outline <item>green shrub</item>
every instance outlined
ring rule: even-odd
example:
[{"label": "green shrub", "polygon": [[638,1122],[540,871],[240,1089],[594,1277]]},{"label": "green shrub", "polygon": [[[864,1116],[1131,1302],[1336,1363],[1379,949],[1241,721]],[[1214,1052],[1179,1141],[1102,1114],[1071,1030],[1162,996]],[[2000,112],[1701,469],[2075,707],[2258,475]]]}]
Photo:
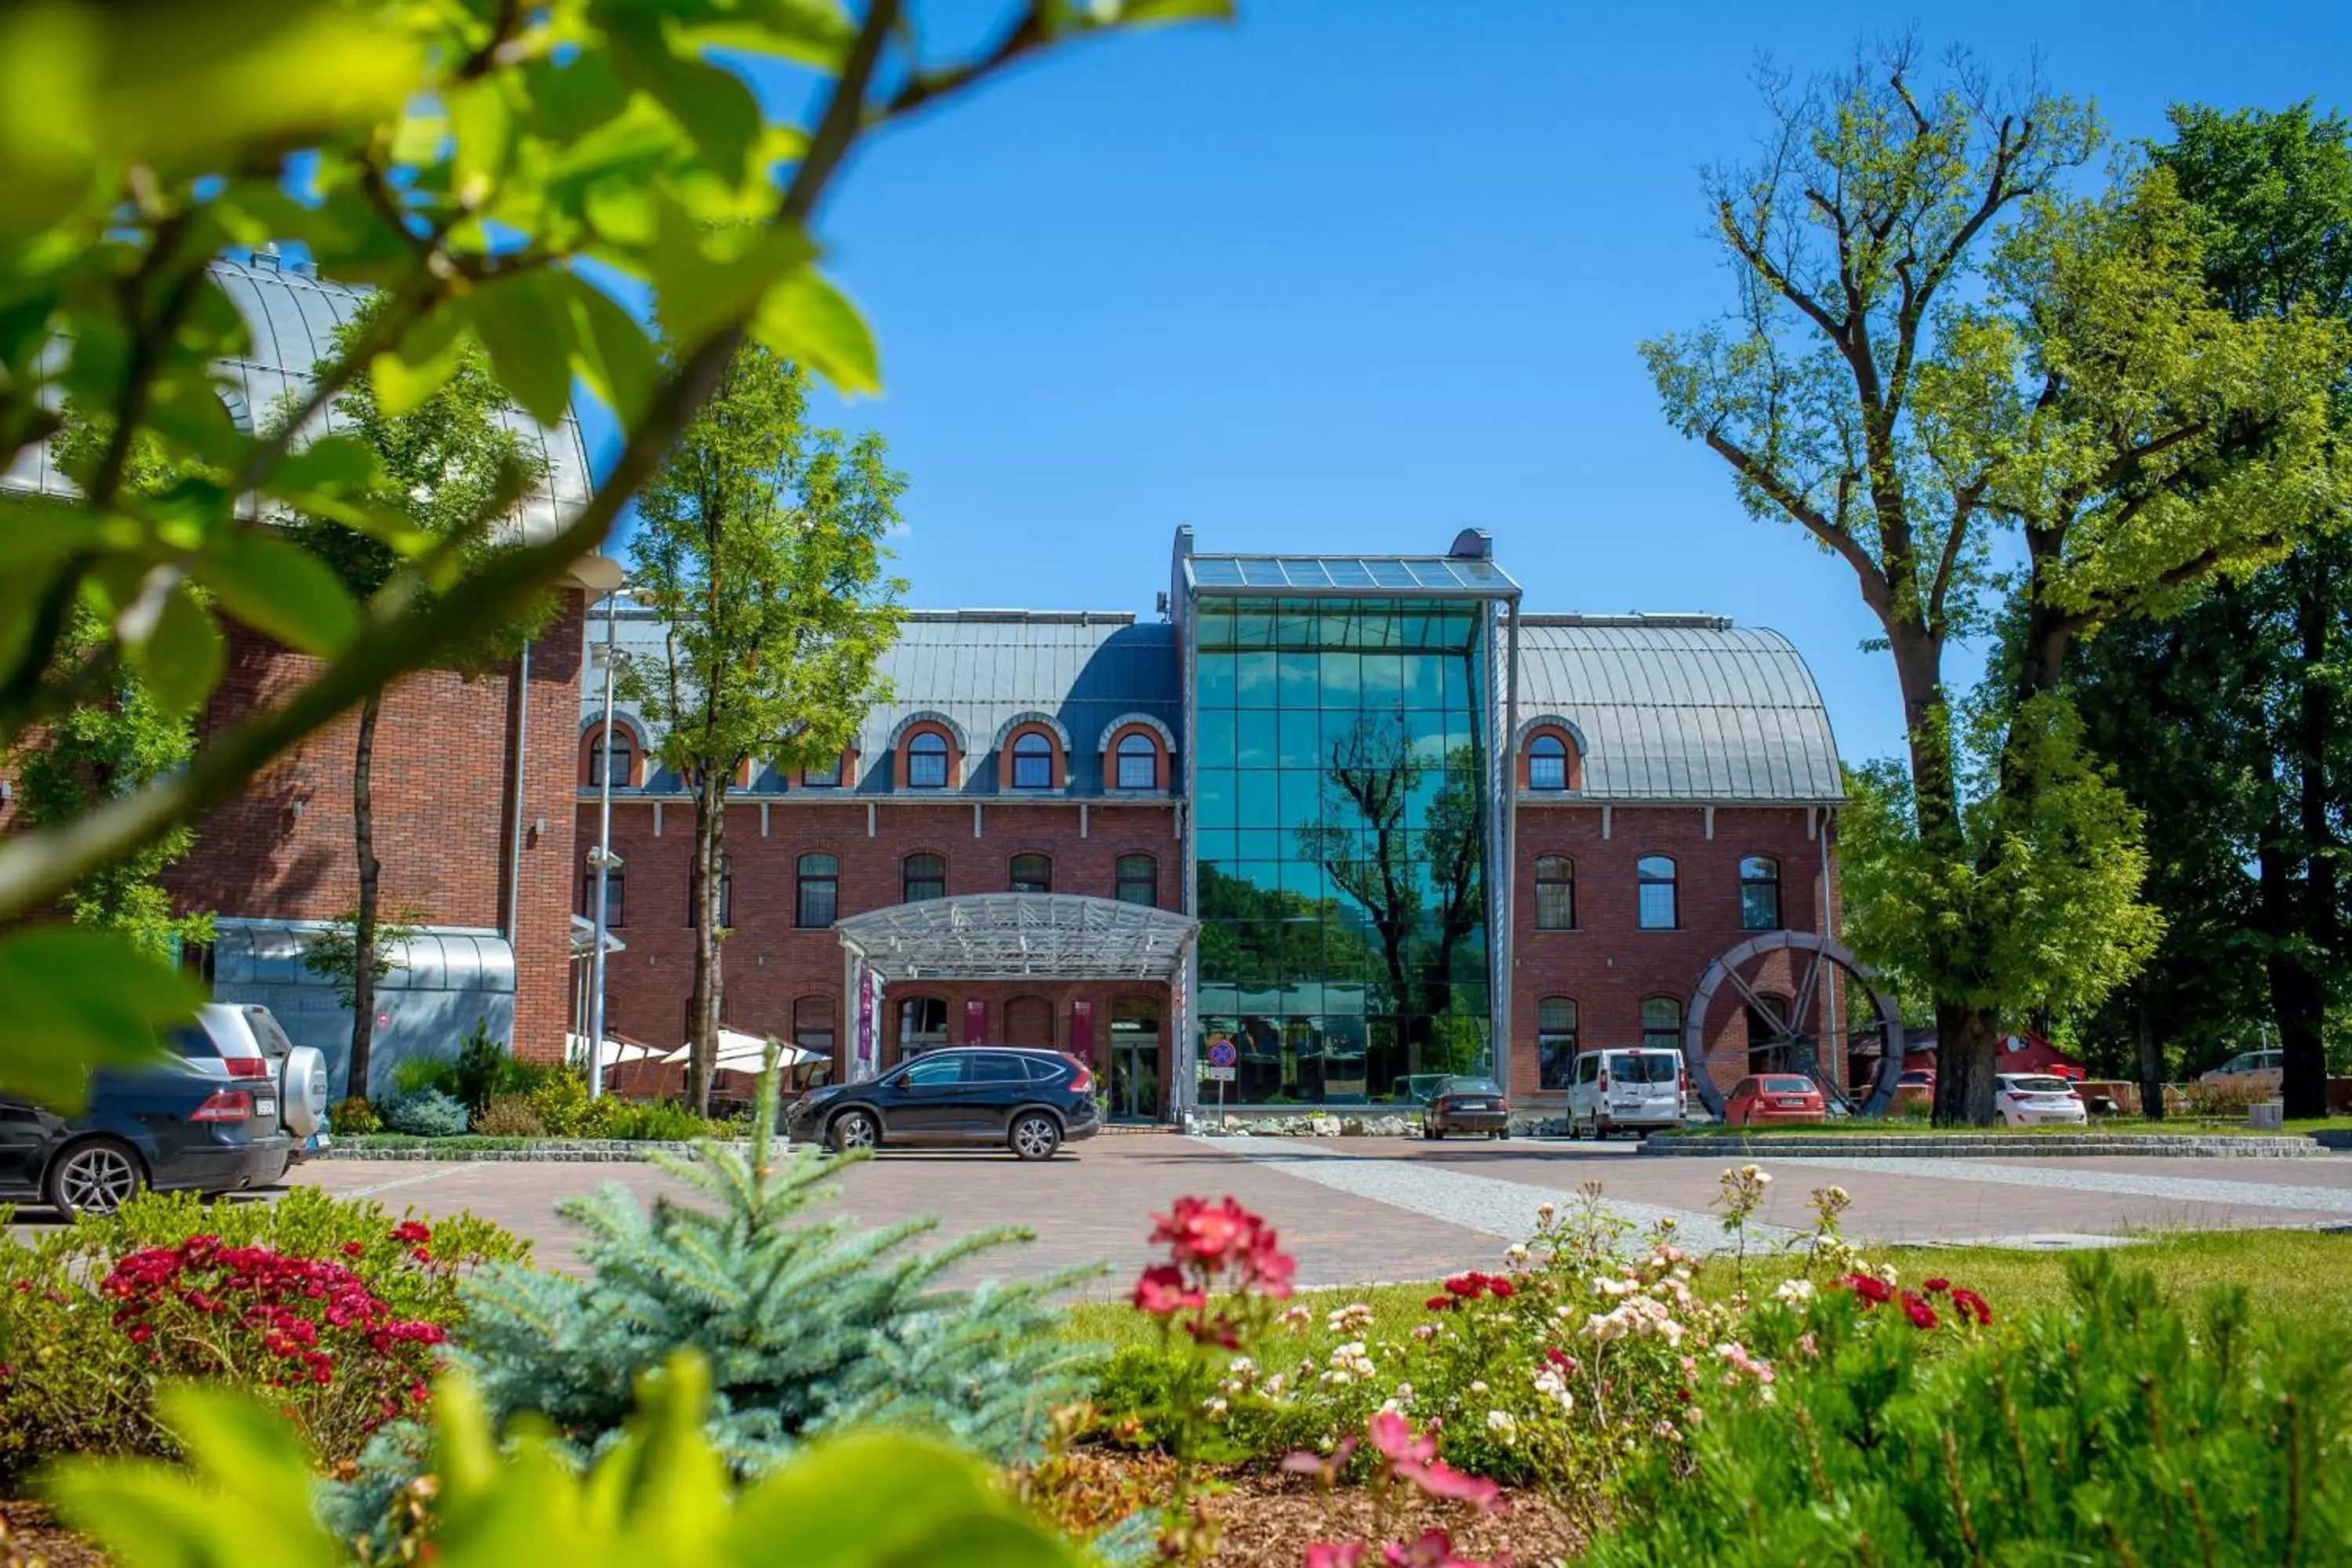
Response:
[{"label": "green shrub", "polygon": [[712,1135],[710,1125],[684,1105],[671,1101],[631,1101],[606,1095],[594,1103],[585,1136],[631,1141],[688,1141]]},{"label": "green shrub", "polygon": [[471,1112],[478,1112],[486,1106],[490,1096],[499,1089],[507,1064],[511,1059],[505,1047],[488,1035],[486,1019],[482,1019],[462,1041],[451,1068],[451,1083],[441,1086]]},{"label": "green shrub", "polygon": [[366,1098],[354,1094],[335,1104],[330,1111],[330,1126],[333,1134],[345,1137],[369,1134],[381,1131],[383,1121],[374,1107]]},{"label": "green shrub", "polygon": [[[43,1232],[29,1245],[0,1248],[0,1470],[66,1454],[170,1454],[177,1440],[157,1413],[157,1386],[171,1377],[211,1377],[253,1386],[270,1382],[322,1461],[352,1458],[391,1399],[404,1409],[413,1384],[431,1373],[431,1340],[460,1321],[462,1281],[485,1262],[520,1263],[529,1246],[493,1225],[467,1215],[432,1224],[393,1216],[375,1202],[334,1199],[314,1188],[295,1187],[278,1203],[205,1205],[192,1194],[139,1195],[116,1213]],[[289,1311],[310,1327],[269,1322]],[[389,1335],[394,1322],[432,1329]]]},{"label": "green shrub", "polygon": [[[657,1163],[703,1201],[645,1205],[617,1184],[559,1205],[558,1213],[583,1229],[587,1279],[499,1267],[471,1280],[453,1358],[478,1385],[496,1428],[509,1436],[524,1418],[578,1456],[594,1455],[617,1438],[630,1413],[637,1380],[684,1351],[708,1357],[718,1389],[708,1434],[730,1468],[748,1476],[776,1467],[806,1437],[859,1421],[884,1421],[933,1433],[1000,1460],[1027,1452],[1045,1427],[1049,1409],[1079,1393],[1082,1353],[1055,1331],[1061,1315],[1052,1301],[1083,1272],[962,1290],[940,1289],[939,1276],[982,1252],[1027,1237],[1022,1230],[991,1229],[925,1253],[909,1247],[934,1226],[919,1220],[866,1232],[846,1215],[811,1219],[805,1211],[832,1196],[830,1165],[812,1154],[772,1163],[772,1117],[762,1117],[751,1152],[707,1143],[699,1162],[664,1156]],[[409,1424],[379,1436],[355,1481],[331,1489],[338,1532],[352,1537],[379,1530],[393,1499],[425,1463],[421,1433]]]},{"label": "green shrub", "polygon": [[490,1096],[485,1108],[473,1118],[473,1131],[487,1136],[542,1137],[548,1132],[545,1123],[526,1095],[499,1093]]},{"label": "green shrub", "polygon": [[524,1091],[551,1137],[579,1137],[592,1105],[599,1102],[590,1100],[584,1073],[567,1066],[551,1072]]},{"label": "green shrub", "polygon": [[385,1121],[394,1131],[428,1138],[458,1136],[467,1132],[468,1118],[464,1105],[449,1094],[430,1088],[404,1094],[391,1100],[384,1108]]},{"label": "green shrub", "polygon": [[1618,1529],[1597,1542],[1586,1561],[1595,1568],[1659,1568],[1703,1562],[1722,1568],[1807,1563],[2193,1563],[2219,1567],[2330,1561],[2352,1540],[2352,1479],[2338,1459],[2352,1438],[2352,1376],[2333,1334],[2250,1325],[2243,1292],[2217,1293],[2194,1315],[2162,1300],[2150,1275],[2118,1271],[2105,1255],[2073,1265],[2074,1304],[1984,1332],[1948,1354],[1925,1353],[1937,1337],[1888,1331],[1891,1308],[1868,1309],[1844,1291],[1824,1299],[1807,1321],[1818,1355],[1784,1357],[1775,1402],[1730,1404],[1692,1428],[1687,1456],[1654,1452],[1628,1475]]},{"label": "green shrub", "polygon": [[385,1097],[388,1101],[432,1090],[455,1097],[457,1082],[456,1063],[450,1058],[428,1055],[404,1057],[394,1065],[391,1093]]}]

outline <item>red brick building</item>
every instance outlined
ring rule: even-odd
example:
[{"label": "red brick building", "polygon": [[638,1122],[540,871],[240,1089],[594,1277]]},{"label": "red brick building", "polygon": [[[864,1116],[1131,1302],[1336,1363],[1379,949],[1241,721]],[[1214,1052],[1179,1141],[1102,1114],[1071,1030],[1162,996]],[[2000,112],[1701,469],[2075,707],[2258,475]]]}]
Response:
[{"label": "red brick building", "polygon": [[[1707,617],[1529,615],[1473,534],[1452,555],[1395,562],[1194,555],[1181,533],[1168,616],[1019,611],[917,611],[883,667],[895,696],[871,711],[839,768],[794,777],[755,764],[730,807],[723,1016],[731,1026],[794,1040],[856,1073],[859,1024],[872,1030],[870,1071],[927,1047],[982,1041],[1058,1047],[1089,1058],[1109,1083],[1114,1114],[1165,1117],[1196,1101],[1208,1044],[1239,1044],[1234,1095],[1250,1104],[1380,1102],[1421,1070],[1492,1065],[1524,1103],[1555,1097],[1580,1047],[1692,1039],[1717,1083],[1806,1053],[1830,1076],[1874,1046],[1843,1016],[1846,986],[1817,952],[1835,932],[1834,818],[1843,792],[1827,719],[1809,673],[1785,638]],[[683,1039],[693,968],[688,902],[694,805],[682,783],[647,762],[656,737],[622,703],[613,742],[614,931],[607,1028],[665,1047]],[[978,930],[1076,895],[1197,917],[1197,939],[1163,980],[957,967],[939,932]],[[1406,805],[1383,826],[1342,798],[1331,737],[1384,717],[1391,675]],[[937,916],[863,1020],[843,938],[932,904]],[[592,915],[603,748],[601,688],[590,682],[579,713],[577,910]],[[1367,866],[1423,879],[1403,912],[1360,895]],[[658,649],[658,626],[625,605],[616,634],[641,658]],[[1436,912],[1453,894],[1465,931],[1448,944]],[[1426,868],[1448,846],[1459,865],[1449,885]],[[1460,783],[1450,818],[1437,779]]]}]

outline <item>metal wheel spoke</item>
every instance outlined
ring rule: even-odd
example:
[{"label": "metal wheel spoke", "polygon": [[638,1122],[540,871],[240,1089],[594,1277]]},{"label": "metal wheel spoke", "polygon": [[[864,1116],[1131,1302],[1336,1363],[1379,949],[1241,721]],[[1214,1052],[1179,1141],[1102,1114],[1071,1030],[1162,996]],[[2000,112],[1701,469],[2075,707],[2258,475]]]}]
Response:
[{"label": "metal wheel spoke", "polygon": [[1818,986],[1821,972],[1828,955],[1823,952],[1816,949],[1812,963],[1801,986],[1791,1010],[1789,1026],[1793,1031],[1802,1028],[1811,1016],[1811,1006]]}]

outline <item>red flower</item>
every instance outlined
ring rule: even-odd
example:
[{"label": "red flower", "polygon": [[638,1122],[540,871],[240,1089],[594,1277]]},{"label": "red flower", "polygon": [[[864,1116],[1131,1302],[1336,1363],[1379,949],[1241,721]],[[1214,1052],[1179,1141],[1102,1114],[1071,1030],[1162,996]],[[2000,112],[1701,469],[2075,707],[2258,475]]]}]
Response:
[{"label": "red flower", "polygon": [[1221,1312],[1204,1323],[1188,1322],[1183,1325],[1186,1333],[1197,1342],[1231,1350],[1239,1350],[1241,1342],[1237,1327],[1226,1314]]},{"label": "red flower", "polygon": [[1935,1277],[1922,1281],[1922,1288],[1925,1292],[1931,1295],[1943,1293],[1950,1288],[1950,1282],[1946,1278]]},{"label": "red flower", "polygon": [[133,1326],[129,1331],[128,1337],[132,1343],[143,1345],[152,1339],[153,1331],[152,1325],[142,1322]]},{"label": "red flower", "polygon": [[1844,1277],[1838,1282],[1850,1289],[1869,1305],[1885,1304],[1894,1299],[1893,1289],[1883,1280],[1873,1275],[1853,1272]]},{"label": "red flower", "polygon": [[1444,1283],[1444,1289],[1451,1295],[1466,1300],[1474,1300],[1483,1293],[1486,1284],[1486,1277],[1476,1272],[1470,1272],[1447,1279]]},{"label": "red flower", "polygon": [[1225,1282],[1232,1289],[1282,1300],[1293,1294],[1296,1262],[1281,1250],[1276,1230],[1229,1195],[1216,1204],[1193,1196],[1177,1198],[1168,1214],[1156,1216],[1151,1241],[1168,1246],[1172,1265],[1203,1291],[1212,1284]]},{"label": "red flower", "polygon": [[1486,1279],[1487,1290],[1497,1299],[1508,1299],[1516,1294],[1517,1289],[1511,1280],[1507,1278],[1496,1276],[1489,1276]]},{"label": "red flower", "polygon": [[1132,1303],[1137,1309],[1157,1316],[1166,1316],[1205,1305],[1205,1293],[1186,1284],[1182,1271],[1172,1263],[1148,1268],[1139,1279],[1131,1297]]},{"label": "red flower", "polygon": [[1983,1297],[1975,1291],[1963,1288],[1956,1288],[1951,1292],[1951,1304],[1956,1315],[1964,1322],[1971,1321],[1981,1326],[1991,1324],[1992,1317],[1989,1305]]},{"label": "red flower", "polygon": [[363,1255],[365,1249],[362,1243],[355,1240],[348,1241],[342,1245],[341,1250],[346,1256],[356,1258]]},{"label": "red flower", "polygon": [[424,1244],[429,1242],[431,1234],[428,1226],[423,1223],[408,1219],[396,1226],[391,1233],[393,1240],[404,1244]]},{"label": "red flower", "polygon": [[1416,1435],[1403,1416],[1391,1409],[1374,1413],[1368,1422],[1367,1435],[1376,1450],[1391,1463],[1426,1463],[1435,1457],[1436,1440],[1433,1429],[1428,1435]]},{"label": "red flower", "polygon": [[1454,1307],[1455,1301],[1452,1297],[1445,1295],[1436,1295],[1427,1299],[1424,1304],[1425,1310],[1433,1311],[1449,1310]]},{"label": "red flower", "polygon": [[1556,1348],[1547,1347],[1544,1352],[1545,1360],[1563,1373],[1573,1374],[1578,1372],[1580,1364],[1575,1359]]},{"label": "red flower", "polygon": [[1903,1291],[1901,1298],[1903,1309],[1913,1326],[1923,1331],[1936,1329],[1940,1321],[1935,1310],[1923,1296],[1910,1291]]},{"label": "red flower", "polygon": [[1359,1568],[1366,1550],[1365,1542],[1359,1541],[1344,1542],[1319,1542],[1308,1544],[1305,1555],[1305,1568]]}]

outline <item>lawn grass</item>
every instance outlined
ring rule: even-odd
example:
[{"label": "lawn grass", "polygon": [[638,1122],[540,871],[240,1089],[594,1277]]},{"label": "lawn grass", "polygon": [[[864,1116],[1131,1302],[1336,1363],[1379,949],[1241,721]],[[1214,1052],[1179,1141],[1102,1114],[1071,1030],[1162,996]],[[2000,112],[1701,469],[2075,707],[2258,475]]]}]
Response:
[{"label": "lawn grass", "polygon": [[[2213,1288],[2237,1286],[2247,1289],[2255,1319],[2352,1331],[2352,1235],[2322,1234],[2306,1229],[2154,1234],[2109,1254],[2120,1268],[2153,1272],[2168,1296],[2192,1306]],[[1939,1276],[1979,1291],[2003,1315],[2063,1306],[2068,1296],[2069,1254],[1980,1247],[1872,1247],[1872,1258],[1893,1262],[1904,1285]],[[1316,1314],[1310,1331],[1297,1341],[1301,1353],[1321,1356],[1340,1338],[1326,1331],[1325,1316],[1340,1306],[1361,1301],[1376,1310],[1374,1327],[1347,1336],[1370,1341],[1399,1339],[1427,1316],[1424,1302],[1441,1288],[1433,1281],[1302,1291],[1297,1299]],[[1070,1310],[1066,1330],[1074,1340],[1114,1349],[1158,1342],[1159,1323],[1123,1304],[1090,1301]],[[1749,1258],[1745,1269],[1749,1290],[1767,1289],[1800,1268],[1795,1259],[1770,1255]],[[1694,1285],[1705,1294],[1724,1295],[1739,1287],[1731,1261],[1714,1258],[1700,1265]]]}]

